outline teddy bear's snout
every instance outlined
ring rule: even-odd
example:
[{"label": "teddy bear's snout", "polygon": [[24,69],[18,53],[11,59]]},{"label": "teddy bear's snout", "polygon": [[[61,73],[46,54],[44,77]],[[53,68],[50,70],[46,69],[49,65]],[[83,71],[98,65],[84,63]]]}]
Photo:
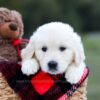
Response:
[{"label": "teddy bear's snout", "polygon": [[17,29],[17,24],[13,23],[11,23],[10,25],[9,23],[9,27],[12,31],[16,31]]}]

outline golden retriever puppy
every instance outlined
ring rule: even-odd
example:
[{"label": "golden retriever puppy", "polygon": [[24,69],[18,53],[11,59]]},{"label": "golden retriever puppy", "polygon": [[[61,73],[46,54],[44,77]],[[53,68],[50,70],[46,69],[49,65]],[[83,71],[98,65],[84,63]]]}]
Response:
[{"label": "golden retriever puppy", "polygon": [[33,34],[30,39],[30,41],[26,48],[23,49],[21,53],[22,59],[22,72],[27,75],[34,74],[41,68],[41,70],[50,74],[58,74],[65,73],[65,77],[68,82],[73,83],[77,83],[81,78],[82,77],[85,66],[86,66],[84,62],[85,58],[84,51],[80,36],[76,33],[70,25],[60,22],[50,22],[52,23],[45,24],[39,27]]}]

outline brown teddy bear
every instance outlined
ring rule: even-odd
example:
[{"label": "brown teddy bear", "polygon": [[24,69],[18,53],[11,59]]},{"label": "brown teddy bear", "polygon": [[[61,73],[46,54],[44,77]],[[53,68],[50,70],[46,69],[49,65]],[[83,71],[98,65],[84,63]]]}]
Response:
[{"label": "brown teddy bear", "polygon": [[[14,10],[10,10],[6,8],[0,8],[0,62],[4,60],[6,61],[15,62],[19,62],[21,61],[20,54],[20,50],[28,43],[26,42],[28,41],[24,40],[21,39],[24,32],[23,22],[22,21],[22,17],[20,13]],[[20,99],[13,91],[8,85],[3,76],[0,71],[0,100],[18,100]]]}]

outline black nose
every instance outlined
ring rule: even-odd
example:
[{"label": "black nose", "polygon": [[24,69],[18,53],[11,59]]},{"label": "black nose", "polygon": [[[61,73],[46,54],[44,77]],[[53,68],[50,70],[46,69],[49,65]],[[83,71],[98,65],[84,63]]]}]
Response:
[{"label": "black nose", "polygon": [[51,69],[56,70],[57,66],[57,62],[55,61],[50,61],[48,64],[49,69]]},{"label": "black nose", "polygon": [[11,23],[10,25],[9,23],[9,26],[12,31],[16,31],[17,29],[17,25],[15,23]]}]

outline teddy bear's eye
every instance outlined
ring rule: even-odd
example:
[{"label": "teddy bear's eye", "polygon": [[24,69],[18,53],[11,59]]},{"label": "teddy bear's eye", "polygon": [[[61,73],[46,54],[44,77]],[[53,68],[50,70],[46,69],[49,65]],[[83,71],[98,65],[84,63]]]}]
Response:
[{"label": "teddy bear's eye", "polygon": [[42,51],[45,52],[47,51],[47,47],[45,45],[43,48],[42,46]]},{"label": "teddy bear's eye", "polygon": [[66,49],[67,48],[62,46],[58,49],[61,51],[65,51]]},{"label": "teddy bear's eye", "polygon": [[11,20],[5,20],[5,22],[11,22]]}]

